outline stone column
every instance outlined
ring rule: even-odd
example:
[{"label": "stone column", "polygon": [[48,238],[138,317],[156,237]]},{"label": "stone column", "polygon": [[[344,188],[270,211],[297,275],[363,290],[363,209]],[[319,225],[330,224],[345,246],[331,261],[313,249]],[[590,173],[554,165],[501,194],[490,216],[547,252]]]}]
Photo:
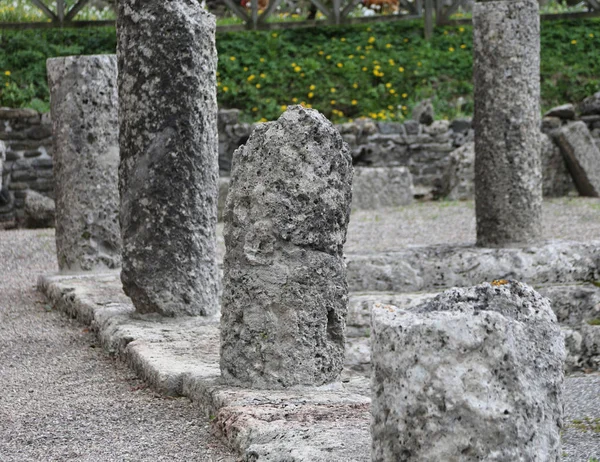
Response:
[{"label": "stone column", "polygon": [[536,0],[477,2],[473,9],[474,78],[475,180],[475,195],[477,230],[477,244],[481,246],[502,246],[532,242],[540,238],[541,230],[542,182],[540,148],[540,85],[539,74],[540,50],[538,5]]},{"label": "stone column", "polygon": [[59,270],[64,271],[97,270],[120,267],[121,258],[121,240],[118,216],[119,203],[118,188],[119,147],[118,140],[117,63],[114,55],[78,56],[48,59],[47,69],[51,100],[51,116],[53,124],[53,164],[55,184],[56,219],[56,240]]},{"label": "stone column", "polygon": [[216,77],[217,54],[215,43],[216,19],[194,0],[119,0],[117,25],[120,109],[119,113],[121,158],[119,187],[121,196],[120,218],[123,241],[123,266],[121,276],[125,293],[130,296],[138,313],[159,313],[166,316],[187,315],[209,315],[218,312],[218,267],[216,257],[217,187],[218,175]]},{"label": "stone column", "polygon": [[562,333],[548,300],[525,284],[511,281],[497,281],[470,288],[451,289],[416,307],[405,309],[375,304],[372,313],[371,347],[372,363],[372,462],[391,461],[483,460],[512,461],[523,460],[558,461],[561,455],[560,432],[562,424],[565,348]]},{"label": "stone column", "polygon": [[351,205],[352,162],[348,148],[333,125],[317,111],[292,106],[275,122],[261,124],[255,129],[247,143],[234,153],[232,176],[225,213],[225,238],[224,287],[221,323],[221,372],[226,381],[236,385],[261,388],[279,388],[297,385],[319,385],[336,380],[343,367],[348,290],[343,252]]}]

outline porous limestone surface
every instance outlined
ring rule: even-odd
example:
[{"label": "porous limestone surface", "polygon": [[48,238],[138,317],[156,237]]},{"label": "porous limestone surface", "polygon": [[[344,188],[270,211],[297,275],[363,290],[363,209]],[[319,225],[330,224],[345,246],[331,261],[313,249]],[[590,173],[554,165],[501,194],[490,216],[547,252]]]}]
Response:
[{"label": "porous limestone surface", "polygon": [[377,209],[387,207],[395,207],[407,205],[412,203],[414,191],[412,177],[410,170],[406,167],[355,167],[352,187],[352,207],[355,209]]},{"label": "porous limestone surface", "polygon": [[129,298],[122,292],[118,272],[90,275],[41,277],[38,286],[56,308],[78,318],[96,331],[104,349],[126,361],[140,376],[161,392],[173,396],[184,395],[198,404],[202,412],[211,417],[215,429],[245,461],[278,462],[285,460],[296,462],[340,462],[369,460],[370,443],[368,381],[359,376],[346,376],[342,381],[322,387],[296,387],[286,390],[259,390],[234,387],[223,384],[219,369],[219,320],[217,316],[168,318],[151,314],[137,314]]},{"label": "porous limestone surface", "polygon": [[554,135],[556,142],[560,147],[571,175],[578,191],[582,196],[599,197],[600,193],[600,151],[596,145],[585,123],[581,121],[577,121],[563,126],[555,131]]},{"label": "porous limestone surface", "polygon": [[477,243],[482,246],[503,246],[508,244],[534,242],[541,237],[542,203],[542,179],[540,149],[540,69],[540,33],[538,4],[536,0],[476,2],[473,8],[473,60],[475,155],[475,194],[477,225]]},{"label": "porous limestone surface", "polygon": [[343,366],[348,290],[343,252],[351,205],[352,161],[348,148],[333,125],[319,112],[299,106],[290,106],[277,121],[257,126],[246,144],[234,153],[232,174],[224,219],[225,246],[221,331],[221,372],[230,384],[263,388],[277,388],[298,385],[322,385],[337,379]]},{"label": "porous limestone surface", "polygon": [[387,305],[374,305],[372,322],[372,430],[373,445],[372,461],[484,460],[499,461],[529,460],[534,461],[559,461],[561,456],[560,432],[563,424],[563,393],[565,349],[562,335],[548,301],[527,285],[512,281],[504,281],[493,285],[486,283],[475,287],[451,289],[409,311]]},{"label": "porous limestone surface", "polygon": [[25,199],[25,206],[24,210],[27,221],[27,226],[31,228],[50,228],[55,226],[55,202],[54,200],[35,191],[29,190]]},{"label": "porous limestone surface", "polygon": [[481,248],[473,246],[434,246],[410,247],[396,252],[353,254],[348,254],[347,271],[350,291],[357,292],[373,291],[392,292],[410,292],[433,291],[456,286],[460,287],[469,286],[496,279],[514,279],[533,285],[556,283],[570,284],[600,279],[600,242],[594,241],[584,243],[576,242],[556,241],[543,244],[518,248]]},{"label": "porous limestone surface", "polygon": [[217,189],[218,170],[217,129],[215,18],[193,0],[125,0],[118,3],[117,38],[121,162],[119,176],[121,233],[123,237],[123,266],[121,275],[125,292],[130,296],[139,313],[159,313],[166,316],[214,314],[218,308],[218,273],[216,257]]},{"label": "porous limestone surface", "polygon": [[47,61],[48,80],[51,97],[51,109],[53,128],[53,164],[55,183],[56,221],[56,240],[58,264],[61,271],[96,270],[118,268],[121,262],[121,238],[118,213],[119,207],[118,176],[119,163],[118,126],[117,63],[115,55],[100,55],[96,56],[75,56],[63,58],[52,58]]}]

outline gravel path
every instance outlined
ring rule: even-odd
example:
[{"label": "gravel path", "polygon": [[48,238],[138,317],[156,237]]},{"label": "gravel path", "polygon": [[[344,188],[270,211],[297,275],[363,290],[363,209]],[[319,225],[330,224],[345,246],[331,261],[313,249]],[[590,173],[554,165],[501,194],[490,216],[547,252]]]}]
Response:
[{"label": "gravel path", "polygon": [[0,231],[0,371],[0,462],[49,461],[231,461],[235,460],[211,432],[208,420],[186,398],[171,399],[160,396],[145,387],[124,364],[111,359],[97,346],[95,337],[77,322],[51,310],[33,288],[38,274],[56,271],[53,230]]}]

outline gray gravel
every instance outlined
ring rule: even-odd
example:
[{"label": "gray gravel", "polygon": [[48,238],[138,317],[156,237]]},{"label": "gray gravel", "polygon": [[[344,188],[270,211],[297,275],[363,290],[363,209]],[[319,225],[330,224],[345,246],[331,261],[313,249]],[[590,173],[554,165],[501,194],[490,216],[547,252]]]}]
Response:
[{"label": "gray gravel", "polygon": [[189,400],[183,398],[173,399],[162,397],[148,389],[123,364],[110,358],[97,347],[95,337],[80,324],[51,309],[33,288],[38,274],[56,271],[53,229],[30,231],[0,231],[0,371],[0,462],[16,461],[231,461],[235,460],[211,432],[209,422]]}]

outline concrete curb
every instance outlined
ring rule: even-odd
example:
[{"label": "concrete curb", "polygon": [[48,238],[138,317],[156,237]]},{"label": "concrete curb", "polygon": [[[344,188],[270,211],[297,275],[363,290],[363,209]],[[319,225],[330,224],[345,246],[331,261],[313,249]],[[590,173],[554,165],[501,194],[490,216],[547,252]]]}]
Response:
[{"label": "concrete curb", "polygon": [[369,380],[363,377],[344,374],[343,382],[323,387],[282,390],[253,390],[229,387],[220,383],[218,317],[169,318],[133,315],[133,305],[121,290],[119,273],[115,271],[100,274],[41,276],[38,282],[38,289],[46,295],[55,308],[77,318],[95,331],[105,349],[128,363],[142,378],[159,391],[168,395],[185,396],[197,403],[204,414],[210,419],[232,449],[239,453],[244,461],[298,461],[327,462],[370,461],[370,415]]}]

